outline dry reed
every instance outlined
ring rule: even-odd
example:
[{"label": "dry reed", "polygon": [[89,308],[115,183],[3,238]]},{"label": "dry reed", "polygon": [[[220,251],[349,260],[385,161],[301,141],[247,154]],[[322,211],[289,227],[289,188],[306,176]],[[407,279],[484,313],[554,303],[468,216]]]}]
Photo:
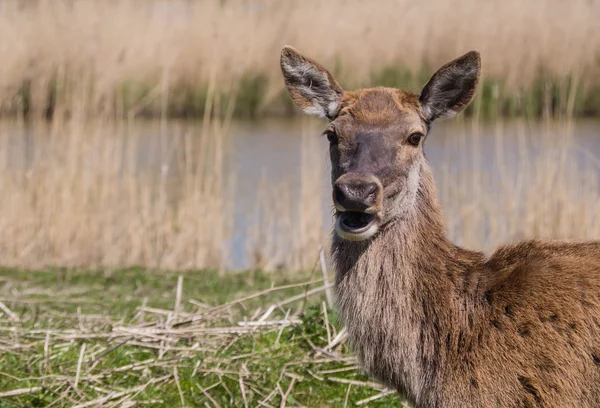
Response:
[{"label": "dry reed", "polygon": [[[27,268],[37,268],[49,265],[80,266],[110,266],[141,265],[170,268],[222,267],[228,254],[225,243],[230,233],[232,218],[228,187],[233,182],[223,169],[223,144],[228,140],[217,122],[207,123],[203,130],[173,131],[167,135],[159,132],[159,151],[149,151],[145,139],[151,137],[140,128],[128,129],[128,124],[78,123],[70,122],[69,126],[53,130],[34,126],[35,144],[19,131],[19,135],[11,134],[15,127],[0,126],[0,167],[3,171],[0,182],[4,197],[0,205],[0,263]],[[159,161],[159,166],[144,169],[144,162],[153,158]],[[23,143],[22,148],[10,148],[11,143]],[[172,157],[176,151],[183,157]]]},{"label": "dry reed", "polygon": [[[208,119],[200,126],[183,123],[148,128],[141,123],[69,122],[61,127],[35,124],[30,127],[3,124],[0,129],[0,185],[4,198],[0,203],[0,264],[35,269],[46,266],[111,267],[138,265],[168,269],[228,268],[233,264],[248,268],[300,270],[314,267],[320,245],[326,246],[331,218],[326,211],[331,191],[324,186],[327,170],[315,122],[303,122],[300,167],[277,184],[266,178],[253,188],[257,198],[255,205],[240,209],[244,227],[241,244],[248,255],[242,265],[232,258],[232,234],[242,227],[234,225],[234,206],[240,197],[235,181],[246,179],[225,163],[232,158],[226,122]],[[460,245],[488,251],[502,243],[533,237],[583,239],[600,239],[600,181],[598,163],[593,151],[582,151],[571,122],[547,122],[541,127],[525,121],[495,124],[494,135],[478,121],[456,123],[444,137],[439,131],[430,136],[446,146],[442,157],[433,160],[450,237]],[[482,143],[494,143],[495,158],[482,154]],[[149,143],[151,137],[159,137],[160,143]]]},{"label": "dry reed", "polygon": [[277,60],[279,49],[285,43],[293,44],[336,70],[341,78],[350,83],[365,83],[374,69],[394,63],[416,72],[424,65],[436,67],[470,48],[482,51],[485,76],[501,78],[512,86],[528,85],[537,78],[541,71],[550,76],[575,77],[583,87],[598,85],[600,72],[597,61],[600,48],[600,3],[593,1],[533,0],[526,2],[516,0],[485,2],[474,0],[451,2],[436,0],[417,3],[409,0],[381,0],[376,3],[340,0],[321,2],[315,0],[280,3],[267,0],[244,1],[136,0],[16,0],[0,2],[0,110],[27,110],[39,117],[51,104],[56,113],[67,113],[85,96],[87,111],[96,114],[135,114],[160,100],[161,90],[209,84],[213,79],[225,87],[246,74],[262,74],[271,79],[267,99],[275,97],[282,88]]},{"label": "dry reed", "polygon": [[[477,121],[469,136],[461,135],[452,143],[459,143],[459,157],[445,157],[441,167],[448,170],[436,174],[441,193],[444,209],[451,238],[460,244],[473,248],[489,251],[502,244],[522,239],[534,238],[587,240],[600,238],[600,165],[595,151],[583,151],[577,135],[573,133],[572,122],[545,122],[539,134],[532,130],[531,124],[526,121],[517,121],[508,132],[504,122],[495,123],[493,138],[495,157],[486,157],[481,154],[482,134]],[[458,168],[458,174],[448,171],[450,167]],[[470,161],[463,160],[466,154]]]},{"label": "dry reed", "polygon": [[323,189],[323,181],[326,170],[324,155],[318,142],[319,128],[311,121],[303,121],[298,137],[302,137],[300,167],[298,171],[298,179],[292,177],[274,185],[264,177],[258,188],[258,200],[246,234],[246,240],[252,261],[252,266],[267,270],[281,269],[306,270],[314,267],[316,256],[320,247],[327,241],[328,229],[327,221],[323,216],[323,202],[329,198],[329,191]]},{"label": "dry reed", "polygon": [[[172,269],[227,266],[236,199],[235,174],[226,170],[231,119],[236,107],[237,79],[250,71],[272,78],[269,94],[272,99],[283,87],[276,58],[281,44],[293,43],[330,67],[349,82],[362,82],[376,68],[396,61],[415,71],[424,63],[434,67],[470,47],[482,51],[486,75],[501,77],[516,87],[535,80],[541,65],[550,75],[575,77],[561,102],[566,113],[572,112],[578,86],[594,85],[598,80],[597,54],[600,47],[599,3],[580,0],[570,3],[558,1],[442,2],[381,1],[376,4],[352,1],[274,3],[266,0],[250,2],[127,0],[34,0],[0,2],[0,112],[29,110],[34,119],[26,123],[18,117],[17,127],[0,121],[0,187],[5,198],[0,201],[0,264],[29,268],[53,265],[92,267],[139,265]],[[461,168],[437,173],[451,237],[463,245],[487,250],[502,242],[524,237],[599,238],[600,222],[597,168],[587,169],[585,177],[567,152],[578,148],[568,122],[548,122],[543,141],[532,146],[525,121],[518,139],[519,159],[508,164],[502,157],[512,149],[505,144],[503,122],[497,122],[498,168],[494,173],[464,159],[481,160],[478,150],[480,121],[473,121],[473,137],[459,137],[460,151],[471,151],[471,155],[446,158],[440,168]],[[249,225],[245,241],[251,260],[247,267],[310,269],[327,234],[321,207],[329,195],[320,182],[327,171],[313,136],[315,127],[304,127],[299,178],[275,185],[266,180],[256,188],[260,197],[254,208],[244,209]],[[204,119],[200,126],[167,127],[168,108],[177,84],[206,83]],[[149,152],[145,138],[156,130],[145,130],[134,118],[151,103],[159,107],[159,151]],[[129,80],[149,87],[135,105],[126,104]],[[51,98],[55,115],[50,123],[39,121]],[[160,167],[144,168],[144,157],[158,157]],[[116,114],[128,121],[109,121]],[[544,156],[535,153],[543,146]]]}]

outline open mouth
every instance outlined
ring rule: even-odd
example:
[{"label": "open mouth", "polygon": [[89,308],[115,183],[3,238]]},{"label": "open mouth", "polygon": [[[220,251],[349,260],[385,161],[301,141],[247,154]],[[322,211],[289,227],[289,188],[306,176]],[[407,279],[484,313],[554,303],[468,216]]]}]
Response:
[{"label": "open mouth", "polygon": [[359,234],[363,233],[369,229],[374,223],[376,217],[375,214],[369,214],[364,212],[348,211],[344,211],[339,216],[339,225],[345,232],[353,234]]}]

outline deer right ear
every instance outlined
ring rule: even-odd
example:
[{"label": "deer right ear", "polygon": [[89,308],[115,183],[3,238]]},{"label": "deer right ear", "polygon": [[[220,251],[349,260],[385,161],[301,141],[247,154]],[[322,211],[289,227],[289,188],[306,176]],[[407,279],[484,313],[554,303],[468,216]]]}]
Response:
[{"label": "deer right ear", "polygon": [[293,48],[289,46],[285,46],[281,52],[281,68],[287,89],[292,99],[305,113],[333,119],[338,113],[341,99],[343,95],[343,91],[339,84],[335,81],[329,72],[316,62],[302,55]]}]

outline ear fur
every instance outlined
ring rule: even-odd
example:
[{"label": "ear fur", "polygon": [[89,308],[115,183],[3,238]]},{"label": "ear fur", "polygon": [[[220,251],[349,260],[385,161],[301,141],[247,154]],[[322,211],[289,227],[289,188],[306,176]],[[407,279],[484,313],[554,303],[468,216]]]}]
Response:
[{"label": "ear fur", "polygon": [[337,115],[343,94],[343,90],[326,69],[316,62],[304,56],[290,46],[286,46],[282,48],[280,62],[282,71],[287,89],[292,99],[305,113],[333,119]]},{"label": "ear fur", "polygon": [[434,74],[421,91],[419,98],[424,116],[428,121],[455,116],[467,106],[473,98],[478,82],[481,66],[480,54],[475,51],[471,51],[448,63],[442,67]]}]

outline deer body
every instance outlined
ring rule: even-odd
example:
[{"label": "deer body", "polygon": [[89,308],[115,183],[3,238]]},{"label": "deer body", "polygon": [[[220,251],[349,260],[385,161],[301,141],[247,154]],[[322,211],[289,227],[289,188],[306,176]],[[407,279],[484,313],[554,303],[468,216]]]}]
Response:
[{"label": "deer body", "polygon": [[336,288],[340,310],[361,365],[378,380],[402,394],[416,407],[599,407],[600,401],[600,243],[577,244],[530,241],[503,248],[487,259],[481,254],[456,247],[447,240],[439,222],[436,199],[428,185],[424,190],[420,211],[427,210],[428,218],[412,214],[385,229],[369,243],[347,241],[334,237],[332,250],[336,268]]},{"label": "deer body", "polygon": [[422,153],[422,143],[433,120],[458,113],[472,99],[479,72],[479,55],[472,52],[444,66],[432,78],[419,95],[384,87],[345,93],[325,69],[287,46],[282,53],[282,68],[291,97],[307,112],[327,117],[331,122],[326,133],[331,143],[333,197],[337,219],[332,245],[339,309],[362,367],[372,376],[406,397],[416,408],[471,407],[600,407],[600,242],[579,243],[529,241],[501,248],[489,257],[457,247],[447,240],[431,170]]}]

